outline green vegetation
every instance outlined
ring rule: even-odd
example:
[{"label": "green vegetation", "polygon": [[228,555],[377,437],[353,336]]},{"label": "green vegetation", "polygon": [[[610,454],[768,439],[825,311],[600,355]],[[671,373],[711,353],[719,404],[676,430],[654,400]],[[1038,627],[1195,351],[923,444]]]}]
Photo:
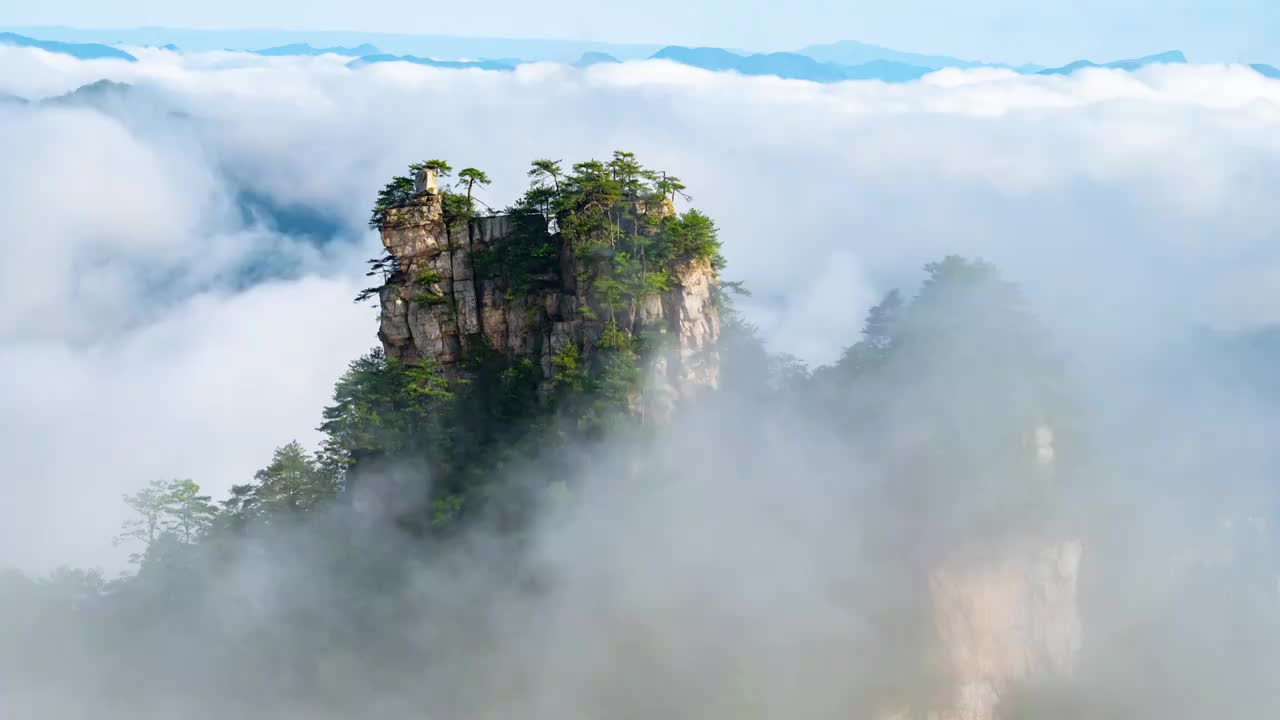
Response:
[{"label": "green vegetation", "polygon": [[480,186],[487,186],[490,182],[488,175],[482,171],[475,168],[466,168],[459,172],[459,176],[458,187],[466,187],[466,197],[468,210],[473,209],[473,192],[475,187]]},{"label": "green vegetation", "polygon": [[[201,512],[190,513],[200,527],[242,526],[264,517],[303,513],[359,486],[363,475],[390,462],[420,468],[429,489],[418,509],[401,515],[401,524],[417,533],[446,536],[465,521],[502,516],[508,525],[519,526],[530,502],[547,488],[506,485],[509,470],[569,440],[590,441],[636,426],[643,359],[656,340],[631,332],[621,321],[629,304],[662,282],[638,283],[632,252],[644,250],[655,263],[647,278],[662,278],[665,258],[713,259],[719,254],[710,221],[693,210],[648,227],[644,214],[619,210],[598,215],[597,231],[579,240],[606,253],[583,274],[598,312],[599,331],[588,346],[582,338],[563,339],[549,356],[549,380],[544,381],[539,349],[528,355],[509,356],[481,347],[470,352],[461,375],[450,381],[429,361],[404,366],[375,350],[353,362],[339,382],[320,428],[327,438],[314,459],[295,443],[282,447],[252,485],[237,486],[214,522]],[[1069,402],[1065,374],[1043,330],[1026,308],[1019,291],[986,262],[949,257],[925,267],[926,280],[913,298],[894,290],[868,312],[861,336],[835,364],[811,372],[792,356],[766,353],[753,328],[738,317],[727,292],[720,300],[724,319],[722,383],[726,397],[812,411],[834,396],[850,399],[823,412],[825,419],[870,456],[879,455],[903,422],[931,439],[928,445],[884,459],[916,483],[907,497],[921,493],[953,511],[939,516],[932,531],[950,538],[997,531],[1014,519],[1039,522],[1056,502],[1057,479],[1037,470],[1027,435],[1040,425],[1053,426],[1064,468],[1070,468],[1074,410]],[[157,487],[132,502],[151,509],[134,531],[153,522],[173,528],[176,510],[162,516],[157,508],[183,506],[175,490]],[[554,165],[535,167],[542,177],[530,192],[556,187],[589,198],[581,173],[561,174]],[[538,248],[533,238],[554,245],[565,241],[544,229],[517,239],[516,249]],[[411,280],[426,289],[442,279],[430,269],[418,269]],[[570,211],[557,216],[586,232]]]},{"label": "green vegetation", "polygon": [[[452,174],[452,167],[444,160],[429,160],[408,165],[408,174],[394,176],[377,195],[368,225],[376,230],[385,224],[389,210],[409,204],[414,197],[414,177],[421,169],[434,169],[441,180]],[[461,173],[460,185],[465,185],[469,188],[466,196],[459,196],[443,188],[439,190],[446,198],[446,210],[462,210],[462,214],[470,215],[472,187],[476,185],[486,185],[489,179],[480,171],[473,168],[468,168]]]},{"label": "green vegetation", "polygon": [[[545,620],[539,615],[505,617],[498,629],[473,620],[491,606],[468,607],[477,565],[493,571],[512,608],[543,594],[541,567],[522,552],[541,507],[564,507],[584,482],[655,483],[683,474],[694,479],[662,485],[671,509],[716,513],[726,488],[764,487],[758,518],[847,522],[847,547],[809,547],[824,565],[848,567],[852,589],[822,586],[868,620],[867,646],[889,648],[876,659],[888,681],[864,694],[889,700],[930,685],[927,631],[917,562],[940,550],[1050,521],[1081,455],[1066,371],[1019,290],[988,263],[951,256],[926,266],[918,293],[890,292],[867,313],[862,331],[836,363],[812,371],[793,356],[770,352],[733,306],[741,286],[724,282],[717,297],[722,316],[720,390],[705,401],[716,432],[664,437],[643,422],[643,367],[662,339],[639,332],[635,316],[689,264],[724,265],[714,222],[696,209],[675,215],[669,206],[686,189],[678,179],[645,169],[627,152],[604,162],[535,161],[529,189],[508,209],[514,231],[505,241],[473,256],[474,270],[516,300],[529,300],[571,268],[583,332],[550,334],[551,347],[504,355],[470,338],[463,365],[448,378],[428,358],[405,364],[376,349],[350,362],[322,415],[318,451],[287,442],[217,503],[192,480],[155,481],[124,499],[132,514],[120,538],[134,547],[138,574],[109,587],[98,575],[65,571],[55,578],[73,608],[51,618],[76,617],[82,596],[99,604],[91,624],[134,658],[198,656],[206,650],[245,668],[231,684],[208,683],[256,711],[278,696],[303,696],[328,710],[350,687],[332,683],[373,655],[391,696],[428,675],[422,666],[488,644],[519,622]],[[415,302],[443,304],[440,273],[382,257],[371,261],[370,275],[412,290]],[[238,624],[224,619],[257,612],[257,598],[218,594],[262,573],[285,599],[277,616]],[[459,173],[459,193],[442,192],[448,222],[468,222],[485,174],[469,167]],[[204,667],[194,662],[159,678],[122,675],[112,689],[164,683],[183,689]],[[412,199],[412,181],[396,177],[378,196],[373,222]],[[1051,470],[1036,463],[1029,436],[1041,425],[1054,428],[1058,461]],[[664,531],[662,516],[625,530],[624,542],[645,545]],[[703,472],[722,484],[703,494]],[[447,175],[449,164],[432,160],[427,165]],[[680,447],[678,457],[650,438]]]},{"label": "green vegetation", "polygon": [[[1245,717],[1276,705],[1268,672],[1278,666],[1273,512],[1260,501],[1244,514],[1178,508],[1178,494],[1194,482],[1196,499],[1229,492],[1232,472],[1261,482],[1272,458],[1187,467],[1216,456],[1199,454],[1221,409],[1171,382],[1172,392],[1210,418],[1165,447],[1126,448],[1166,436],[1133,429],[1167,406],[1093,424],[1094,438],[1110,442],[1082,472],[1079,418],[1063,363],[1020,292],[989,263],[952,256],[924,266],[919,287],[885,293],[837,363],[811,371],[793,356],[769,351],[733,306],[735,286],[722,287],[721,386],[672,431],[633,422],[644,361],[660,339],[638,333],[635,311],[674,283],[683,263],[720,263],[714,224],[695,209],[673,217],[648,212],[681,192],[670,177],[649,181],[626,155],[604,164],[534,163],[532,186],[515,207],[515,236],[477,260],[477,272],[519,302],[573,271],[586,332],[555,327],[544,347],[514,356],[468,346],[465,367],[447,380],[430,362],[398,363],[376,350],[350,363],[323,414],[319,451],[295,441],[262,452],[261,469],[186,468],[207,484],[139,476],[120,541],[130,543],[137,572],[111,582],[96,572],[61,569],[37,580],[0,571],[3,702],[30,716],[285,718],[583,716],[761,717],[775,715],[878,717],[915,699],[910,718],[952,698],[951,653],[939,663],[936,631],[980,632],[952,599],[952,617],[939,620],[929,570],[960,557],[959,589],[993,567],[986,543],[1010,533],[1053,541],[1080,536],[1053,527],[1071,489],[1090,482],[1122,488],[1089,505],[1081,592],[1091,673],[1064,687],[1001,689],[1001,717]],[[1029,643],[1064,651],[1073,611],[1055,571],[1031,578],[1038,616]],[[440,273],[381,257],[370,271],[422,303],[443,303]],[[53,505],[72,533],[103,524],[93,479],[69,478],[87,491]],[[993,595],[977,599],[1026,621],[1026,608],[1001,588],[1017,558],[991,573]],[[469,219],[482,184],[474,173],[463,191],[446,196],[451,222]],[[1275,377],[1264,361],[1280,346],[1273,335],[1250,338],[1259,380]],[[1033,430],[1054,430],[1056,463],[1035,462]],[[850,309],[826,305],[815,322],[843,327]],[[1133,588],[1126,615],[1107,617],[1106,600]],[[71,701],[44,713],[22,705],[42,695]],[[1093,705],[1069,697],[1116,685],[1124,687]],[[1263,432],[1230,448],[1265,450]]]},{"label": "green vegetation", "polygon": [[[511,216],[515,230],[506,242],[474,258],[479,273],[506,276],[512,297],[526,294],[559,271],[561,244],[568,243],[579,262],[581,280],[604,296],[605,306],[615,314],[619,306],[667,288],[672,264],[699,259],[712,262],[717,268],[724,266],[715,225],[709,217],[693,209],[672,218],[666,209],[685,188],[678,178],[643,167],[632,153],[618,151],[609,162],[591,161],[577,163],[566,173],[560,161],[544,159],[533,161],[529,174],[532,186],[505,213]],[[467,189],[465,195],[443,191],[445,216],[452,225],[473,216],[474,190],[490,183],[487,174],[473,167],[460,171],[457,186]],[[370,222],[376,228],[385,223],[387,210],[410,202],[413,182],[407,177],[396,177],[379,193]],[[449,168],[442,160],[410,166],[412,173],[419,167]],[[372,261],[375,271],[382,271],[388,263],[384,258]]]},{"label": "green vegetation", "polygon": [[[670,289],[676,274],[689,264],[706,263],[717,270],[723,266],[716,226],[708,216],[694,209],[676,215],[673,203],[677,197],[687,198],[685,185],[676,177],[643,167],[632,153],[619,151],[610,160],[578,162],[566,170],[560,160],[540,159],[531,163],[529,189],[503,212],[510,219],[510,232],[501,242],[471,251],[473,271],[501,287],[508,302],[523,304],[534,313],[540,290],[571,285],[576,293],[578,314],[587,329],[551,355],[551,378],[545,383],[539,363],[541,348],[534,347],[530,355],[511,357],[485,351],[471,353],[464,377],[439,387],[448,397],[435,409],[443,418],[419,452],[442,478],[433,491],[431,520],[420,526],[438,528],[483,508],[495,467],[509,460],[513,448],[544,448],[572,438],[601,437],[606,430],[628,426],[638,410],[643,414],[642,365],[659,343],[658,333],[637,334],[634,320],[645,300]],[[395,285],[410,284],[413,303],[429,306],[448,304],[439,287],[440,274],[424,267],[407,274],[387,253],[371,261],[370,276]],[[475,192],[491,182],[484,171],[469,166],[459,172],[455,185],[461,192],[440,191],[445,221],[453,234],[474,217]],[[397,176],[379,193],[370,222],[377,228],[387,221],[389,210],[412,202],[412,180]],[[435,160],[410,166],[410,176],[421,168],[434,168],[443,178],[453,170],[445,161]],[[356,300],[365,301],[380,291],[381,286],[364,290]],[[405,371],[387,364],[385,372],[393,376]]]},{"label": "green vegetation", "polygon": [[[1039,426],[1052,426],[1060,450],[1074,442],[1065,376],[1043,331],[1027,310],[1018,290],[985,261],[949,257],[925,266],[926,278],[918,294],[908,300],[895,289],[868,313],[862,336],[835,364],[812,373],[792,356],[764,353],[751,327],[738,320],[729,297],[743,288],[727,282],[716,297],[725,319],[725,343],[741,353],[725,359],[724,383],[743,395],[770,395],[783,405],[838,393],[853,400],[830,419],[870,451],[882,438],[881,418],[911,414],[921,432],[937,439],[901,461],[913,477],[941,478],[958,469],[971,476],[969,485],[939,480],[921,491],[952,507],[964,506],[936,528],[939,533],[961,535],[1004,526],[1009,518],[1041,518],[1054,504],[1054,479],[1035,469],[1028,436]],[[564,254],[573,256],[581,317],[599,329],[589,338],[576,338],[551,355],[551,382],[541,391],[536,380],[527,387],[525,417],[546,416],[519,426],[535,446],[570,437],[600,437],[633,421],[641,404],[642,367],[658,339],[637,334],[631,324],[643,299],[668,289],[681,264],[701,262],[723,267],[715,224],[695,208],[676,216],[669,203],[686,188],[677,178],[644,168],[631,153],[617,151],[609,162],[586,161],[565,170],[560,161],[542,159],[531,164],[529,189],[508,211],[515,225],[509,240],[475,256],[476,273],[500,280],[511,298],[529,296],[558,277]],[[1000,408],[982,422],[983,436],[975,438],[973,408]],[[495,358],[491,378],[530,358]],[[472,404],[467,412],[498,421],[483,406]],[[468,172],[467,189],[488,179]],[[461,466],[476,466],[466,453],[454,457]],[[486,454],[491,446],[483,443],[466,445]],[[418,276],[419,285],[430,285],[431,278]],[[547,394],[542,404],[532,398],[540,392]],[[734,366],[750,357],[748,368]]]},{"label": "green vegetation", "polygon": [[[217,514],[210,497],[199,494],[199,486],[190,479],[177,479],[169,481],[154,481],[139,491],[123,499],[135,516],[127,521],[117,542],[133,541],[143,544],[148,552],[161,541],[191,545],[211,527]],[[146,554],[134,553],[131,557],[134,562],[141,562]]]},{"label": "green vegetation", "polygon": [[[451,382],[429,361],[404,366],[375,350],[353,362],[339,380],[320,427],[326,439],[315,457],[295,442],[281,447],[251,483],[234,487],[229,498],[216,506],[190,481],[156,482],[127,499],[136,516],[121,538],[156,547],[190,545],[203,536],[304,515],[359,486],[364,473],[390,462],[418,467],[431,478],[421,510],[400,517],[404,527],[432,535],[450,534],[461,521],[498,515],[518,527],[527,500],[547,488],[505,485],[508,470],[567,440],[600,438],[627,426],[641,386],[641,360],[650,340],[628,331],[617,319],[632,296],[630,252],[645,242],[626,230],[645,228],[644,215],[600,214],[605,235],[618,245],[589,273],[600,310],[600,330],[587,353],[580,339],[571,339],[549,354],[550,380],[546,383],[536,355],[509,357],[482,347],[469,355],[462,377]],[[1037,470],[1026,445],[1029,428],[1053,426],[1060,453],[1059,473],[1071,467],[1074,410],[1069,402],[1065,374],[1044,332],[1027,309],[1019,291],[986,262],[949,257],[925,267],[926,280],[913,298],[894,290],[868,312],[862,335],[835,364],[811,373],[793,357],[765,352],[752,327],[738,317],[727,294],[722,300],[724,319],[722,385],[729,398],[755,398],[774,407],[820,407],[824,398],[837,396],[851,399],[826,411],[826,421],[874,456],[904,422],[931,439],[929,444],[885,459],[917,483],[910,496],[921,493],[953,511],[939,516],[933,530],[941,536],[965,536],[1002,527],[1012,518],[1039,520],[1055,504],[1056,480]],[[713,227],[691,210],[646,237],[672,239],[648,244],[649,257],[714,257]],[[581,176],[544,173],[549,187],[581,188]],[[423,268],[412,279],[424,288],[440,281],[439,274]]]},{"label": "green vegetation", "polygon": [[434,287],[443,279],[439,273],[429,268],[420,268],[414,274],[413,281],[417,291],[414,296],[414,302],[423,305],[436,305],[448,303],[448,299]]},{"label": "green vegetation", "polygon": [[[449,380],[427,359],[406,366],[375,350],[353,362],[338,383],[320,428],[326,439],[315,457],[294,442],[281,448],[251,484],[238,486],[216,512],[192,485],[155,485],[129,499],[139,517],[125,535],[151,544],[167,532],[187,543],[202,533],[247,526],[266,518],[304,514],[359,486],[364,476],[390,463],[418,469],[424,490],[420,503],[400,514],[401,525],[420,535],[445,536],[469,521],[500,516],[514,528],[541,487],[507,485],[508,470],[569,441],[591,441],[637,426],[643,409],[642,367],[661,339],[637,332],[636,312],[645,299],[669,289],[676,273],[688,262],[723,266],[715,223],[696,209],[676,215],[670,203],[686,189],[677,178],[644,168],[631,153],[616,152],[610,161],[585,161],[566,170],[558,160],[540,159],[531,164],[529,189],[508,209],[513,231],[504,241],[473,253],[474,270],[533,308],[539,289],[560,286],[564,269],[573,267],[579,314],[589,331],[557,340],[544,375],[541,346],[516,356],[472,346],[459,373]],[[825,413],[825,421],[871,455],[892,444],[889,434],[906,419],[931,442],[884,462],[918,481],[910,496],[922,493],[941,505],[964,507],[933,528],[941,535],[964,535],[1042,513],[1054,504],[1054,480],[1035,468],[1027,434],[1040,425],[1053,426],[1060,449],[1073,447],[1072,422],[1064,374],[1044,333],[1026,308],[1019,291],[986,262],[949,257],[925,266],[925,282],[913,298],[894,290],[868,312],[862,335],[835,364],[812,372],[791,355],[766,353],[753,328],[735,313],[731,296],[746,290],[726,282],[716,298],[724,319],[722,383],[726,396],[781,407],[821,407],[830,396],[850,399]],[[441,274],[425,266],[407,273],[386,255],[371,262],[370,274],[389,282],[411,284],[414,302],[435,305],[449,302],[440,291]],[[490,182],[485,172],[469,167],[458,173],[459,194],[442,191],[449,222],[470,221],[475,190]],[[411,201],[409,178],[395,177],[379,194],[372,218],[377,225],[391,208]],[[450,164],[434,160],[409,166],[411,173],[428,166],[447,176]],[[975,423],[975,408],[991,409]]]},{"label": "green vegetation", "polygon": [[[371,214],[369,224],[372,229],[380,228],[386,221],[388,210],[406,205],[412,198],[414,190],[414,182],[411,176],[396,176],[380,191]],[[411,170],[416,169],[411,165]]]}]

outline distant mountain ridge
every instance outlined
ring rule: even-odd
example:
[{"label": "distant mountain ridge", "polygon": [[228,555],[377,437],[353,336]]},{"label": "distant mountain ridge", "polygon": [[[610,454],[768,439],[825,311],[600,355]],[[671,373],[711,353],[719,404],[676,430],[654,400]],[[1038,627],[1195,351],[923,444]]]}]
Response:
[{"label": "distant mountain ridge", "polygon": [[796,52],[824,62],[853,66],[883,61],[913,66],[937,69],[952,67],[964,69],[978,67],[1012,67],[1004,64],[966,60],[948,56],[898,51],[880,46],[851,40],[847,40],[824,44],[809,45]]},{"label": "distant mountain ridge", "polygon": [[818,82],[836,82],[844,80],[880,80],[888,82],[903,82],[917,79],[936,69],[888,60],[877,60],[852,66],[823,62],[800,53],[781,52],[762,54],[740,55],[721,48],[705,47],[691,48],[680,46],[668,46],[654,54],[651,59],[666,60],[714,71],[733,71],[752,76],[775,76],[787,79],[797,79]]},{"label": "distant mountain ridge", "polygon": [[92,104],[100,102],[106,99],[127,99],[134,91],[134,86],[128,83],[117,82],[106,79],[101,79],[95,82],[81,86],[62,95],[46,98],[39,102],[51,104]]},{"label": "distant mountain ridge", "polygon": [[[386,34],[321,32],[304,34],[312,38],[386,37],[401,40],[413,37],[440,50],[429,55],[387,52],[370,42],[348,45],[315,46],[304,40],[246,51],[269,57],[337,55],[353,59],[346,64],[353,69],[376,63],[403,62],[439,68],[509,71],[524,63],[546,61],[569,63],[579,68],[644,59],[664,60],[716,72],[735,72],[749,76],[766,76],[826,83],[854,80],[871,80],[894,83],[915,81],[937,70],[987,68],[1008,70],[1024,74],[1067,75],[1090,68],[1130,71],[1157,64],[1187,64],[1186,55],[1176,50],[1147,56],[1101,63],[1083,59],[1055,68],[1028,64],[1019,66],[938,55],[908,52],[850,40],[808,46],[796,52],[751,53],[718,47],[665,46],[641,55],[644,46],[578,43],[577,47],[592,46],[573,57],[549,57],[539,50],[530,56],[490,56],[480,51],[485,48],[569,48],[570,41],[403,36]],[[70,42],[64,38],[104,37],[108,34],[162,41],[161,27],[128,31],[96,31],[53,28],[65,40],[43,40],[11,32],[0,32],[0,45],[31,47],[84,59],[118,59],[135,62],[137,58],[122,49],[105,44]],[[1280,80],[1280,68],[1266,64],[1250,64],[1250,68],[1264,77]],[[241,31],[242,35],[260,37],[301,37],[303,32]],[[142,46],[180,52],[176,44],[159,42]],[[233,31],[208,31],[208,35],[226,36]],[[189,40],[198,31],[182,31]],[[16,101],[11,97],[2,98],[7,104]]]},{"label": "distant mountain ridge", "polygon": [[[750,76],[770,76],[826,83],[855,79],[881,80],[888,82],[902,82],[918,79],[933,69],[889,61],[876,61],[857,66],[846,66],[820,62],[802,54],[782,52],[762,54],[741,55],[722,48],[667,46],[647,59],[669,61],[717,72],[731,71]],[[471,61],[451,61],[385,54],[360,57],[348,63],[348,67],[356,68],[371,64],[399,61],[444,68],[472,68],[508,71],[524,62],[517,59],[486,59]],[[580,67],[621,62],[609,54],[592,52],[584,54],[574,65]]]},{"label": "distant mountain ridge", "polygon": [[91,42],[135,46],[156,46],[173,43],[190,52],[241,50],[309,44],[316,47],[336,47],[355,48],[368,43],[386,54],[447,59],[478,58],[521,58],[528,61],[572,62],[586,52],[602,52],[623,60],[644,58],[661,48],[660,43],[642,44],[615,43],[557,38],[467,37],[386,32],[334,31],[303,31],[283,29],[199,29],[161,26],[103,29],[44,26],[26,26],[6,25],[0,13],[0,29],[28,36],[73,43]]},{"label": "distant mountain ridge", "polygon": [[92,108],[117,118],[141,120],[162,116],[184,119],[190,117],[187,113],[173,106],[169,98],[149,87],[139,87],[132,84],[102,79],[61,95],[30,101],[31,105],[38,107],[83,107]]},{"label": "distant mountain ridge", "polygon": [[94,43],[72,43],[41,40],[13,33],[0,32],[0,45],[37,48],[49,52],[67,55],[81,59],[117,59],[133,62],[137,60],[135,56],[113,47],[107,45]]},{"label": "distant mountain ridge", "polygon": [[600,64],[617,64],[622,61],[617,58],[607,53],[591,51],[585,53],[574,63],[575,67],[587,67]]},{"label": "distant mountain ridge", "polygon": [[517,59],[486,59],[471,61],[438,60],[407,55],[402,56],[387,54],[378,54],[357,58],[347,63],[347,67],[356,68],[372,64],[392,62],[404,62],[433,67],[452,69],[475,69],[499,71],[510,71],[523,62]]},{"label": "distant mountain ridge", "polygon": [[332,54],[359,58],[360,57],[382,55],[382,51],[374,45],[366,43],[353,47],[346,47],[338,46],[319,48],[313,47],[307,43],[294,43],[252,51],[256,54],[266,56],[317,56],[327,54]]},{"label": "distant mountain ridge", "polygon": [[1153,64],[1187,64],[1187,57],[1180,51],[1175,50],[1154,55],[1132,59],[1120,60],[1102,64],[1098,64],[1088,60],[1080,60],[1061,67],[1040,70],[1037,74],[1046,75],[1068,75],[1080,70],[1089,68],[1112,69],[1131,71]]},{"label": "distant mountain ridge", "polygon": [[[1011,70],[1022,74],[1065,75],[1091,68],[1132,71],[1152,65],[1188,63],[1185,53],[1175,50],[1143,57],[1119,60],[1099,64],[1088,60],[1080,60],[1061,67],[1047,68],[1031,65],[1016,67],[965,61],[949,57],[901,53],[851,41],[816,47],[824,57],[870,57],[880,50],[891,57],[915,59],[925,64],[916,65],[893,59],[875,59],[853,65],[821,61],[803,53],[770,53],[742,56],[720,48],[670,46],[653,55],[653,59],[663,59],[715,71],[734,71],[747,75],[767,75],[820,82],[836,82],[844,80],[877,80],[885,82],[910,82],[940,69],[950,68],[969,69],[985,67]],[[1280,70],[1272,66],[1256,64],[1249,66],[1262,75],[1273,78],[1280,77]]]}]

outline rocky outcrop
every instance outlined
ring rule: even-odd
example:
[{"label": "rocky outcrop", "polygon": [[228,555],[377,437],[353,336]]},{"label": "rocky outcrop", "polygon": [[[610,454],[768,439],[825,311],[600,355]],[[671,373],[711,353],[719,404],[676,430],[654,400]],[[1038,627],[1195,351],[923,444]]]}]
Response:
[{"label": "rocky outcrop", "polygon": [[1000,700],[1016,682],[1031,680],[1039,682],[1071,675],[1081,644],[1081,625],[1077,605],[1077,587],[1082,548],[1080,542],[1027,542],[1010,543],[994,553],[983,552],[983,561],[956,557],[944,562],[929,578],[934,622],[940,643],[944,673],[951,689],[945,708],[933,715],[939,720],[992,720]]},{"label": "rocky outcrop", "polygon": [[[404,206],[388,210],[381,231],[382,241],[400,268],[379,292],[381,314],[379,335],[387,356],[411,364],[427,358],[436,362],[447,377],[465,374],[466,361],[490,352],[510,358],[533,358],[542,372],[545,390],[557,372],[555,358],[570,345],[585,358],[589,358],[604,329],[604,313],[593,307],[589,292],[579,286],[585,270],[568,243],[561,243],[558,270],[537,277],[517,290],[501,268],[478,268],[477,257],[493,253],[512,235],[513,219],[507,216],[480,217],[453,223],[446,222],[442,195],[426,190]],[[670,267],[668,290],[638,299],[625,313],[612,313],[611,319],[624,333],[644,338],[648,379],[643,396],[636,399],[637,412],[666,407],[718,385],[720,316],[714,299],[719,277],[709,260],[689,258]],[[672,213],[671,206],[647,207],[640,203],[636,213]]]}]

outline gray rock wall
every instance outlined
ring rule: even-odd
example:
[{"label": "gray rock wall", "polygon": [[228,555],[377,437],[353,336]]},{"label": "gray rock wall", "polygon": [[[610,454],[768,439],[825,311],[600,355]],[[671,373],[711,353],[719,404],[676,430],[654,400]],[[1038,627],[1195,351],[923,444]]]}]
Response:
[{"label": "gray rock wall", "polygon": [[940,720],[991,720],[1002,696],[1017,682],[1026,679],[1044,680],[1071,676],[1081,645],[1081,624],[1077,603],[1079,570],[1083,550],[1079,541],[1053,542],[1022,541],[1008,545],[981,560],[951,559],[933,572],[929,580],[933,612],[945,670],[953,690],[947,706],[933,715]]},{"label": "gray rock wall", "polygon": [[[588,356],[603,327],[578,311],[585,301],[578,296],[578,264],[570,251],[562,253],[559,272],[536,291],[515,296],[499,277],[480,276],[472,259],[475,251],[498,246],[511,233],[512,219],[505,216],[474,218],[464,227],[447,227],[443,216],[442,195],[422,194],[409,206],[390,210],[381,233],[383,244],[397,259],[404,272],[381,289],[380,339],[388,356],[410,364],[427,357],[437,362],[448,377],[459,373],[461,363],[485,347],[508,356],[535,356],[547,381],[554,375],[553,356],[571,342]],[[644,404],[670,405],[718,385],[720,316],[713,297],[719,279],[710,261],[690,259],[675,266],[669,291],[640,300],[627,316],[617,319],[624,332],[644,335],[652,351]]]}]

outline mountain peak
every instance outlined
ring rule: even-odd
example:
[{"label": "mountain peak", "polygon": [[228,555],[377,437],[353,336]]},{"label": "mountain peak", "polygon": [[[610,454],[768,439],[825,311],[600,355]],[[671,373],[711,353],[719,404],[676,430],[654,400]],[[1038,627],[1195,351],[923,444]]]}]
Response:
[{"label": "mountain peak", "polygon": [[843,40],[830,43],[812,45],[802,48],[798,52],[820,61],[848,65],[862,65],[873,62],[885,61],[933,69],[952,67],[965,68],[981,66],[983,63],[947,56],[898,51],[880,46],[852,40]]},{"label": "mountain peak", "polygon": [[622,62],[619,59],[607,53],[594,51],[585,52],[574,64],[577,67],[587,67],[599,64],[614,64]]},{"label": "mountain peak", "polygon": [[307,43],[294,43],[252,51],[256,54],[266,56],[317,56],[327,54],[332,54],[351,57],[361,57],[377,55],[382,52],[375,46],[366,43],[353,47],[345,47],[337,46],[321,48],[316,48]]},{"label": "mountain peak", "polygon": [[1068,75],[1082,69],[1091,68],[1114,69],[1130,71],[1154,64],[1183,64],[1187,62],[1185,54],[1177,49],[1165,52],[1132,59],[1119,60],[1101,64],[1088,60],[1079,60],[1060,67],[1041,70],[1037,74],[1044,75]]},{"label": "mountain peak", "polygon": [[35,48],[48,52],[72,56],[81,59],[117,59],[132,62],[136,61],[136,57],[128,53],[108,45],[92,43],[71,43],[52,41],[45,41],[13,33],[0,32],[0,45]]}]

